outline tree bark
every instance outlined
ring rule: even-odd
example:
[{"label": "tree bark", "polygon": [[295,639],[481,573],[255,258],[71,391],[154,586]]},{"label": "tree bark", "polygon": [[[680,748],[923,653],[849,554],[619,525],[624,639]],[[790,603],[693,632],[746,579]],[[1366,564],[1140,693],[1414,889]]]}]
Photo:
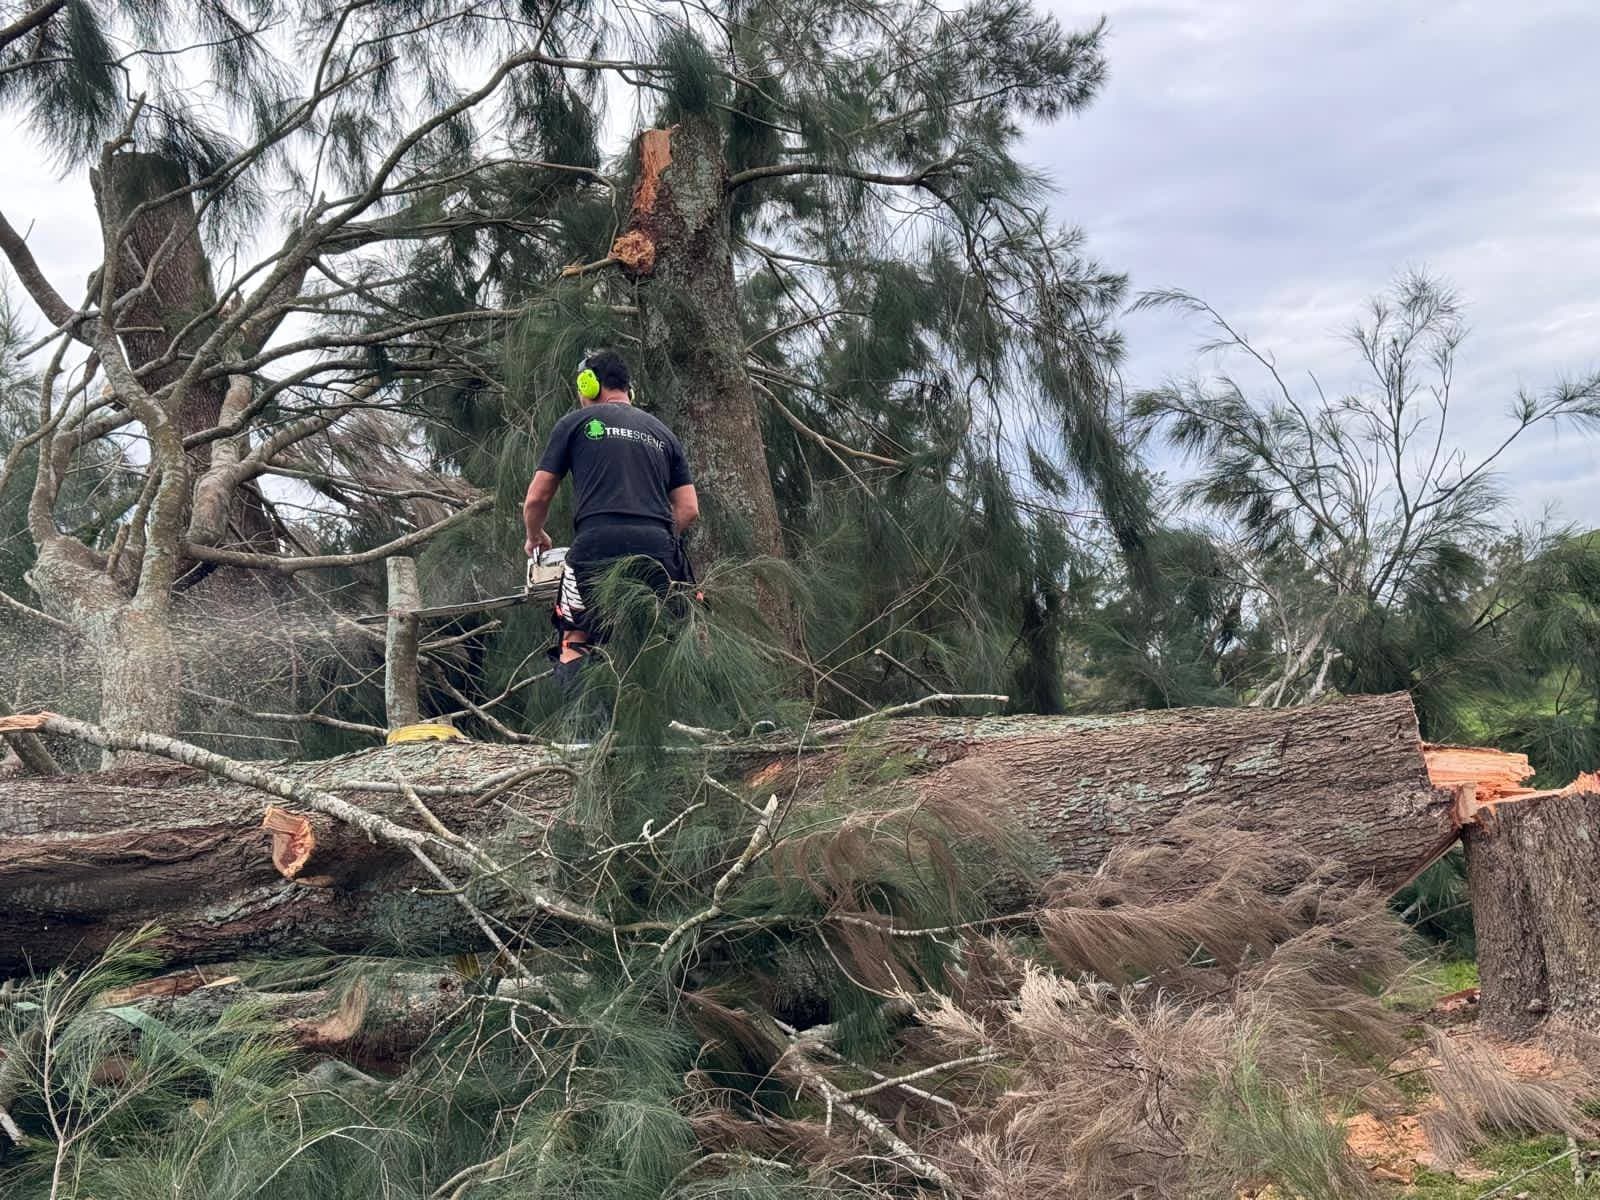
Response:
[{"label": "tree bark", "polygon": [[1464,831],[1480,979],[1480,1020],[1489,1028],[1509,1036],[1524,1036],[1548,1020],[1573,1026],[1592,1034],[1600,1032],[1600,833],[1600,793],[1555,796],[1499,807]]},{"label": "tree bark", "polygon": [[[96,997],[96,1008],[135,1007],[161,1020],[184,1026],[215,1023],[229,1007],[246,1003],[267,1017],[303,1052],[337,1057],[370,1069],[388,1069],[410,1057],[445,1019],[468,1003],[469,987],[480,1002],[494,1003],[498,999],[548,1001],[549,989],[539,980],[499,979],[487,993],[455,970],[405,971],[359,979],[345,988],[317,987],[300,990],[278,990],[252,985],[225,970],[190,968],[160,976]],[[126,1023],[115,1027],[131,1050],[138,1040],[138,1026]],[[119,1019],[108,1014],[108,1023]]]},{"label": "tree bark", "polygon": [[[151,469],[161,471],[150,509],[137,507],[112,565],[56,527],[54,508],[60,478],[70,466],[72,447],[48,439],[41,450],[38,480],[30,506],[30,529],[39,553],[32,580],[46,608],[60,614],[86,637],[100,671],[100,724],[114,730],[177,732],[182,661],[172,633],[170,607],[174,579],[191,586],[211,569],[188,573],[176,560],[193,503],[191,485],[211,459],[209,446],[181,449],[182,437],[217,425],[228,386],[220,379],[174,390],[191,354],[215,326],[215,317],[200,319],[217,301],[194,200],[186,194],[138,209],[187,183],[186,170],[159,155],[125,151],[110,157],[105,171],[91,173],[107,244],[121,230],[115,260],[102,265],[114,281],[116,337],[144,392],[154,396],[157,413],[142,416],[151,445]],[[235,489],[218,524],[258,550],[275,548],[276,542],[253,482]],[[220,585],[236,591],[239,578]]]},{"label": "tree bark", "polygon": [[[733,266],[731,212],[721,134],[716,122],[704,117],[688,117],[669,129],[646,130],[639,140],[640,177],[634,193],[630,224],[612,252],[638,286],[645,350],[659,394],[647,398],[682,436],[705,512],[697,543],[707,558],[763,556],[783,560],[786,556],[755,394],[746,365],[746,345]],[[759,598],[767,622],[786,634],[794,633],[785,598],[767,588]]]},{"label": "tree bark", "polygon": [[[117,328],[131,367],[144,371],[140,382],[153,395],[174,384],[189,365],[189,356],[215,330],[220,314],[198,319],[216,305],[215,287],[193,197],[187,194],[157,203],[129,219],[136,208],[187,185],[187,171],[157,154],[125,151],[111,157],[106,173],[91,173],[104,220],[129,225],[114,270],[116,295],[133,297],[118,315]],[[219,541],[269,553],[277,548],[276,535],[253,479],[232,489]],[[221,423],[229,387],[226,378],[193,382],[179,394],[166,393],[163,403],[179,435],[185,437],[214,427]],[[191,479],[201,481],[212,459],[212,442],[186,451]],[[196,576],[210,577],[209,567]]]},{"label": "tree bark", "polygon": [[[1155,836],[1176,819],[1211,813],[1235,827],[1281,833],[1388,891],[1399,887],[1455,840],[1454,797],[1431,786],[1409,698],[1368,697],[1303,710],[1175,710],[1096,717],[924,718],[882,722],[810,752],[742,745],[709,750],[709,768],[758,797],[834,795],[843,776],[861,805],[914,803],[1014,822],[1038,841],[1042,870],[1093,870],[1119,842]],[[118,934],[152,921],[166,929],[159,946],[174,962],[204,962],[317,951],[363,951],[407,939],[425,950],[460,950],[482,941],[450,899],[412,890],[433,885],[402,853],[358,838],[340,839],[337,864],[313,854],[304,869],[321,887],[282,878],[262,823],[268,797],[167,769],[6,783],[0,814],[0,976],[94,952]],[[392,788],[396,771],[423,789],[429,806],[450,829],[483,835],[504,829],[508,810],[523,841],[535,841],[563,818],[571,782],[538,747],[434,742],[390,747],[280,770],[414,826],[418,821],[399,794],[359,788],[360,780]]]},{"label": "tree bark", "polygon": [[387,586],[387,612],[385,651],[385,699],[386,721],[390,731],[420,721],[418,673],[418,645],[419,623],[417,612],[422,606],[414,559],[402,556],[395,556],[386,560]]},{"label": "tree bark", "polygon": [[[131,365],[137,370],[166,357],[175,348],[180,351],[171,362],[151,367],[141,380],[152,394],[176,381],[188,365],[182,352],[196,349],[215,328],[215,319],[200,321],[189,335],[179,338],[186,326],[215,304],[214,286],[192,196],[185,195],[158,203],[129,220],[128,215],[139,206],[187,185],[187,171],[157,154],[123,151],[110,158],[107,172],[90,174],[106,218],[129,225],[115,269],[115,291],[118,296],[135,296],[118,314],[117,329]],[[170,415],[182,436],[213,427],[221,413],[227,383],[220,379],[190,387]],[[192,469],[198,476],[209,459],[206,450],[193,451]],[[148,273],[148,287],[140,290]]]},{"label": "tree bark", "polygon": [[[182,667],[166,606],[146,604],[143,597],[137,597],[87,624],[85,631],[95,649],[101,675],[100,724],[111,730],[177,733],[181,696]],[[109,767],[118,757],[108,750],[103,761]]]}]

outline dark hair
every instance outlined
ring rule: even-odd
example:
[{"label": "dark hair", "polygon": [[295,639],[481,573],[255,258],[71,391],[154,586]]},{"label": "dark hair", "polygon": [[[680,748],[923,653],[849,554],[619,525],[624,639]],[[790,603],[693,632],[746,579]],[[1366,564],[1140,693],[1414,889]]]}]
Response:
[{"label": "dark hair", "polygon": [[629,368],[619,352],[607,349],[594,352],[586,357],[584,366],[595,373],[603,389],[627,391],[630,387],[631,381]]}]

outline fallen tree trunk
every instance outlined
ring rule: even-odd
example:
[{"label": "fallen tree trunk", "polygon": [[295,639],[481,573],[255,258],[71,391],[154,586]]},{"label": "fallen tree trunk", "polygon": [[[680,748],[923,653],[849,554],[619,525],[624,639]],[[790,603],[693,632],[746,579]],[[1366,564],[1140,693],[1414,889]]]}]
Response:
[{"label": "fallen tree trunk", "polygon": [[[1277,832],[1386,890],[1401,886],[1457,837],[1456,796],[1432,784],[1409,699],[1401,694],[1291,710],[1173,710],[1084,718],[917,718],[835,729],[836,741],[806,748],[747,745],[703,747],[709,771],[764,798],[839,795],[841,778],[863,805],[889,799],[981,807],[1024,827],[1041,845],[1046,869],[1093,869],[1119,841],[1153,835],[1175,819],[1211,812],[1237,828]],[[455,951],[484,941],[462,910],[397,847],[364,838],[282,800],[268,830],[262,828],[269,797],[189,771],[134,768],[92,775],[6,782],[0,796],[0,977],[99,951],[115,936],[149,922],[164,928],[158,946],[176,964],[403,945],[418,951]],[[392,746],[321,762],[274,767],[274,773],[349,800],[410,829],[426,825],[395,779],[415,784],[432,813],[450,829],[485,836],[506,831],[535,843],[563,818],[572,778],[550,752],[535,747],[461,743]],[[678,810],[666,803],[658,827]]]}]

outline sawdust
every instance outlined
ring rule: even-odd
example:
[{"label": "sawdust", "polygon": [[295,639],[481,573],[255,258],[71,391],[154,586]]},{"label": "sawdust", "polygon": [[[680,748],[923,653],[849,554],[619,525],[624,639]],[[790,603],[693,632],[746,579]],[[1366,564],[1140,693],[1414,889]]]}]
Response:
[{"label": "sawdust", "polygon": [[656,257],[656,245],[644,231],[632,230],[619,237],[611,248],[610,255],[627,270],[635,274],[647,275],[653,271]]},{"label": "sawdust", "polygon": [[1399,1116],[1386,1121],[1371,1113],[1357,1113],[1345,1121],[1346,1142],[1350,1152],[1364,1163],[1375,1177],[1393,1182],[1411,1183],[1421,1167],[1437,1169],[1439,1164],[1418,1116],[1409,1114]]},{"label": "sawdust", "polygon": [[1596,1083],[1594,1071],[1585,1061],[1587,1047],[1581,1048],[1563,1041],[1559,1030],[1525,1040],[1509,1040],[1490,1033],[1474,1024],[1447,1031],[1447,1037],[1472,1051],[1490,1057],[1518,1079],[1556,1084],[1575,1095],[1592,1087]]},{"label": "sawdust", "polygon": [[[1447,1174],[1467,1183],[1481,1183],[1495,1178],[1494,1173],[1463,1161],[1448,1165],[1428,1136],[1427,1119],[1442,1108],[1439,1098],[1430,1095],[1407,1111],[1391,1116],[1362,1111],[1344,1120],[1348,1151],[1365,1165],[1376,1180],[1410,1186],[1421,1169]],[[1546,1040],[1510,1041],[1490,1034],[1471,1023],[1449,1030],[1446,1035],[1465,1051],[1494,1061],[1519,1080],[1549,1083],[1578,1094],[1592,1084],[1593,1078],[1579,1057]],[[1468,989],[1441,999],[1433,1011],[1450,1015],[1461,1013],[1469,1020],[1477,1013],[1477,989]],[[1439,1059],[1422,1047],[1392,1066],[1401,1075],[1439,1066]]]},{"label": "sawdust", "polygon": [[1521,1078],[1530,1079],[1557,1079],[1570,1074],[1575,1068],[1575,1064],[1568,1064],[1565,1068],[1544,1046],[1537,1044],[1496,1044],[1493,1040],[1485,1039],[1486,1045],[1509,1071]]},{"label": "sawdust", "polygon": [[1448,1022],[1455,1022],[1476,1017],[1480,998],[1480,989],[1474,986],[1439,998],[1433,1005],[1430,1011],[1430,1015],[1443,1018]]}]

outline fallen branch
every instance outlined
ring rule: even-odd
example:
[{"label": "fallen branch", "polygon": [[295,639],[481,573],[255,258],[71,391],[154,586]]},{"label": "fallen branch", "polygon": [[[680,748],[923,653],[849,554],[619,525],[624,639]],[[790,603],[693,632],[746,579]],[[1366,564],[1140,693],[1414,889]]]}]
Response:
[{"label": "fallen branch", "polygon": [[49,712],[0,718],[0,735],[16,732],[46,732],[79,740],[113,751],[145,753],[167,758],[284,799],[291,800],[356,828],[374,842],[381,842],[413,852],[433,847],[474,866],[474,860],[446,842],[398,824],[329,793],[173,738],[144,732],[116,732]]},{"label": "fallen branch", "polygon": [[748,1167],[757,1166],[794,1173],[803,1169],[793,1164],[742,1152],[713,1152],[703,1156],[683,1169],[671,1180],[663,1191],[663,1197],[669,1197],[675,1194],[682,1183],[693,1173],[710,1164],[728,1162]]},{"label": "fallen branch", "polygon": [[[48,749],[34,732],[16,732],[4,734],[4,738],[27,770],[38,776],[50,776],[60,773],[60,767]],[[12,716],[12,712],[4,700],[0,698],[0,717]]]},{"label": "fallen branch", "polygon": [[874,721],[892,718],[918,711],[930,705],[942,703],[983,701],[1002,704],[1009,703],[1009,696],[998,694],[962,694],[941,692],[928,695],[920,699],[882,709],[864,716],[820,726],[812,736],[821,739],[831,739]]},{"label": "fallen branch", "polygon": [[[901,1076],[881,1078],[873,1084],[844,1093],[846,1099],[860,1099],[890,1088],[903,1088],[908,1084],[943,1072],[957,1070],[969,1066],[984,1065],[997,1061],[1000,1056],[997,1051],[986,1051],[981,1053],[939,1063]],[[907,1089],[916,1093],[918,1089]],[[923,1095],[932,1094],[917,1092]]]},{"label": "fallen branch", "polygon": [[1481,1194],[1476,1200],[1489,1200],[1508,1191],[1512,1186],[1522,1180],[1547,1169],[1577,1154],[1577,1147],[1573,1146],[1537,1165],[1527,1169],[1496,1187]]},{"label": "fallen branch", "polygon": [[428,666],[437,683],[463,708],[459,711],[470,713],[486,724],[490,729],[509,742],[528,745],[547,745],[546,740],[514,730],[485,709],[474,702],[456,687],[450,680],[446,671],[436,663],[428,662]]},{"label": "fallen branch", "polygon": [[457,885],[419,847],[412,847],[411,852],[425,870],[439,882],[447,895],[466,912],[468,916],[502,957],[515,968],[520,975],[526,975],[530,973],[520,958],[496,933],[483,914],[465,895],[465,888]]},{"label": "fallen branch", "polygon": [[959,1195],[953,1179],[934,1163],[916,1151],[875,1115],[851,1101],[850,1094],[837,1087],[819,1070],[807,1061],[800,1046],[792,1043],[781,1061],[789,1064],[804,1084],[819,1095],[831,1110],[837,1109],[855,1121],[871,1139],[879,1144],[897,1164],[913,1174],[937,1186],[948,1195]]},{"label": "fallen branch", "polygon": [[673,945],[693,929],[721,915],[723,902],[728,891],[771,841],[773,824],[776,818],[779,803],[777,795],[773,794],[764,808],[748,843],[739,858],[715,884],[710,906],[673,928],[658,950],[658,957],[664,957]]}]

